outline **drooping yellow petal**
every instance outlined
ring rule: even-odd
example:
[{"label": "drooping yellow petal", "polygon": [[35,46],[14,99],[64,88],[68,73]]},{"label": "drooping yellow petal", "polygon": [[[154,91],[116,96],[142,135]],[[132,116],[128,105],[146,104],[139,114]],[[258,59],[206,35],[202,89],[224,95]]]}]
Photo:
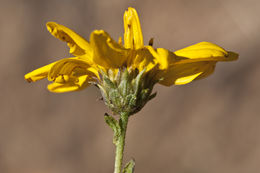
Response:
[{"label": "drooping yellow petal", "polygon": [[48,90],[52,92],[59,93],[69,92],[74,91],[78,91],[83,89],[89,86],[90,84],[89,82],[91,81],[88,75],[85,75],[78,77],[76,80],[64,83],[59,83],[55,82],[51,84],[48,85]]},{"label": "drooping yellow petal", "polygon": [[194,62],[183,64],[174,64],[170,66],[169,66],[168,70],[165,71],[160,74],[161,80],[159,83],[163,85],[168,86],[175,84],[176,85],[181,85],[186,84],[194,80],[199,79],[203,77],[206,77],[211,74],[214,70],[216,62],[207,61],[203,62]]},{"label": "drooping yellow petal", "polygon": [[125,48],[136,49],[142,48],[144,46],[143,43],[143,37],[138,15],[135,9],[130,7],[129,7],[127,11],[125,11],[124,16],[124,27],[125,31],[124,36],[124,40]]},{"label": "drooping yellow petal", "polygon": [[46,25],[48,30],[52,35],[61,40],[67,42],[67,43],[70,48],[70,53],[74,55],[75,56],[80,56],[85,54],[89,54],[90,56],[88,57],[92,57],[92,50],[88,42],[82,37],[70,29],[62,25],[58,24],[54,22],[48,22]]},{"label": "drooping yellow petal", "polygon": [[195,79],[202,73],[204,72],[200,72],[192,75],[181,77],[176,79],[174,83],[176,84],[174,85],[183,85],[189,83]]},{"label": "drooping yellow petal", "polygon": [[90,43],[93,49],[94,57],[93,61],[97,64],[106,68],[106,69],[113,68],[118,68],[123,66],[127,59],[129,51],[112,39],[109,35],[109,34],[102,30],[96,30],[91,33],[90,39]]},{"label": "drooping yellow petal", "polygon": [[43,79],[47,77],[49,72],[52,67],[56,62],[54,62],[52,63],[37,69],[29,73],[28,73],[24,76],[25,80],[27,80],[29,82],[33,82]]},{"label": "drooping yellow petal", "polygon": [[62,93],[66,92],[75,91],[79,88],[78,86],[72,83],[64,83],[66,84],[60,83],[54,83],[56,82],[49,84],[47,88],[48,88],[49,91],[56,93]]},{"label": "drooping yellow petal", "polygon": [[196,76],[196,80],[202,79],[207,77],[213,73],[215,69],[216,65],[216,63],[211,62],[210,64],[206,65],[204,71],[203,69],[203,73],[201,73],[197,78]]},{"label": "drooping yellow petal", "polygon": [[205,61],[232,61],[237,59],[239,55],[233,52],[228,52],[215,44],[207,42],[201,42],[196,44],[182,49],[174,52],[177,56],[182,57],[188,59],[185,61],[186,60],[179,62],[182,63],[192,62]]},{"label": "drooping yellow petal", "polygon": [[48,85],[48,90],[52,92],[59,93],[74,91],[77,91],[85,88],[90,85],[89,81],[93,81],[93,77],[95,77],[95,74],[90,70],[94,70],[93,69],[89,64],[82,60],[77,58],[67,58],[56,62],[51,69],[49,73],[48,78],[50,81],[54,81],[53,83]]},{"label": "drooping yellow petal", "polygon": [[[206,42],[202,42],[197,44],[196,44],[174,52],[175,56],[170,56],[174,58],[170,58],[165,54],[160,54],[160,58],[159,62],[164,63],[163,60],[167,59],[165,61],[170,63],[168,63],[168,67],[162,72],[160,72],[158,76],[163,78],[159,83],[168,86],[175,84],[176,85],[181,85],[186,84],[192,81],[207,77],[214,72],[215,66],[218,61],[230,61],[238,59],[238,54],[231,52],[226,51],[222,48],[212,43]],[[168,59],[164,58],[168,57]]]},{"label": "drooping yellow petal", "polygon": [[[53,65],[48,74],[48,80],[53,81],[55,81],[61,83],[61,80],[63,84],[64,83],[69,82],[72,78],[74,81],[74,77],[76,77],[84,75],[90,75],[94,76],[94,74],[90,71],[89,70],[90,67],[92,71],[93,69],[86,61],[76,58],[68,58],[57,61],[54,65]],[[56,81],[57,80],[59,81]]]}]

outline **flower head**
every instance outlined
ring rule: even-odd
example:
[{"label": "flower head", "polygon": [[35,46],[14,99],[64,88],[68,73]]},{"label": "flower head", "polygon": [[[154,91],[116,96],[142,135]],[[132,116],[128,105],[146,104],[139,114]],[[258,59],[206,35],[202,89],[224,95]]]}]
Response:
[{"label": "flower head", "polygon": [[118,43],[112,39],[109,34],[102,30],[95,30],[91,33],[89,42],[73,31],[62,25],[52,22],[47,22],[47,29],[53,36],[63,41],[67,42],[70,52],[74,57],[67,58],[57,61],[33,71],[25,75],[25,79],[30,82],[34,82],[47,77],[52,83],[48,85],[48,89],[52,92],[60,93],[64,92],[75,91],[83,89],[94,83],[98,85],[107,104],[114,112],[119,113],[126,110],[132,113],[139,111],[149,99],[153,98],[152,91],[155,82],[166,86],[187,84],[194,80],[200,79],[208,76],[213,73],[215,66],[218,61],[230,61],[238,59],[238,54],[226,50],[212,43],[206,42],[199,43],[174,52],[161,48],[153,49],[151,40],[150,45],[144,45],[142,31],[137,13],[134,8],[129,7],[124,16],[124,44],[123,46],[121,37]]}]

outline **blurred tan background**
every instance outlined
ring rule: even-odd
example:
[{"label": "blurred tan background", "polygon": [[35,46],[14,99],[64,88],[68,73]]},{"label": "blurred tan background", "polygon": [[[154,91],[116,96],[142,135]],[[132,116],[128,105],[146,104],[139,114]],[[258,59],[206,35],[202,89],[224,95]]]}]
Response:
[{"label": "blurred tan background", "polygon": [[112,143],[112,131],[106,125],[103,118],[104,113],[108,111],[102,101],[98,101],[100,94],[97,88],[92,87],[80,92],[60,94],[54,94],[47,91],[46,87],[48,83],[46,80],[31,84],[23,80],[23,75],[32,70],[56,60],[69,56],[66,44],[51,36],[45,28],[46,21],[55,21],[73,29],[87,39],[93,29],[104,29],[115,39],[123,35],[123,14],[129,5],[135,7],[139,14],[146,44],[152,36],[155,40],[154,47],[162,47],[172,50],[176,50],[201,41],[208,41],[213,42],[225,48],[240,53],[239,61],[228,63],[218,63],[215,73],[208,78],[183,86],[164,87],[157,85],[154,90],[158,92],[157,97],[146,105],[144,109],[135,116],[131,117],[127,134],[125,162],[134,157],[136,161],[136,173],[156,173],[160,172],[189,173],[260,173],[260,138],[259,134],[260,124],[259,108],[260,104],[260,57],[260,33],[260,1],[254,0],[131,0],[0,0],[0,48],[1,52],[0,69],[1,88],[0,97],[0,173],[106,173],[113,172],[114,156],[114,147]]}]

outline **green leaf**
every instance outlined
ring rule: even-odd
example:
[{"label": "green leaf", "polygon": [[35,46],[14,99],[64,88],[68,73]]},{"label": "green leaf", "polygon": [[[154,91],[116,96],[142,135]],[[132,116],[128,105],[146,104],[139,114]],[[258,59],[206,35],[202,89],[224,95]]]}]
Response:
[{"label": "green leaf", "polygon": [[115,143],[117,142],[119,135],[120,137],[121,129],[119,125],[118,121],[111,116],[106,113],[105,112],[104,120],[105,118],[105,122],[110,126],[108,127],[111,127],[114,133],[114,136],[113,143],[117,144]]},{"label": "green leaf", "polygon": [[123,173],[133,173],[134,172],[135,162],[132,158],[125,166],[123,170]]},{"label": "green leaf", "polygon": [[105,117],[105,121],[109,126],[110,127],[111,127],[113,131],[116,131],[117,130],[117,126],[119,126],[117,120],[115,119],[111,116],[106,113],[105,114],[104,119]]}]

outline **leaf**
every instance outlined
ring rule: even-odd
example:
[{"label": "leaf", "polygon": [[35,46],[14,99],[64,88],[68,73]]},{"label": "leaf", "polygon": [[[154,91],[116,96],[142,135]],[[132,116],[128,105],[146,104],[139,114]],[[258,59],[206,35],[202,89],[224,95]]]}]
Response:
[{"label": "leaf", "polygon": [[111,127],[114,133],[114,137],[113,142],[115,145],[117,141],[119,136],[120,136],[121,130],[120,126],[119,125],[119,124],[116,119],[115,119],[111,116],[106,113],[105,112],[104,120],[105,118],[105,122],[110,126],[108,127]]},{"label": "leaf", "polygon": [[135,163],[134,159],[131,159],[125,166],[123,170],[123,173],[133,173],[134,171]]}]

